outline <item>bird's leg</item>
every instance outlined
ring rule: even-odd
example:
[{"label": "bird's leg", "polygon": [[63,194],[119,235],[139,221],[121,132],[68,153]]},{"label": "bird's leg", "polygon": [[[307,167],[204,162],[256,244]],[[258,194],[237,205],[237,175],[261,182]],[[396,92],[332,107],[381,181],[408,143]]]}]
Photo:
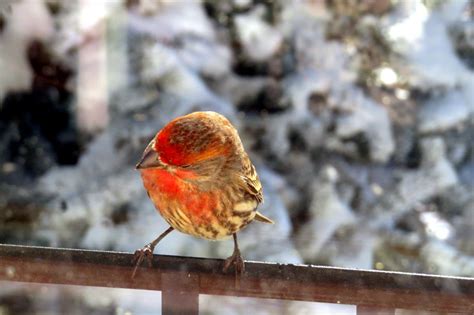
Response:
[{"label": "bird's leg", "polygon": [[135,276],[137,269],[141,264],[144,260],[146,260],[149,267],[151,267],[152,263],[153,253],[154,249],[159,242],[166,236],[175,229],[173,227],[169,227],[168,229],[161,234],[154,240],[145,246],[141,249],[137,249],[134,254],[133,264],[134,263],[136,264],[132,275],[132,279]]},{"label": "bird's leg", "polygon": [[237,236],[235,232],[233,235],[234,245],[234,250],[232,255],[225,260],[224,265],[223,272],[227,272],[231,265],[234,265],[236,275],[237,274],[243,274],[245,267],[243,259],[241,255],[237,240]]}]

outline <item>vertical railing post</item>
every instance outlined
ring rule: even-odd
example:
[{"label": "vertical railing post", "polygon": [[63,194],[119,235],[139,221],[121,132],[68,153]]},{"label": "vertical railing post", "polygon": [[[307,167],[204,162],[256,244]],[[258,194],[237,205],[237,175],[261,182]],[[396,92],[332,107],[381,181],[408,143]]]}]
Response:
[{"label": "vertical railing post", "polygon": [[357,315],[395,315],[395,309],[391,308],[379,307],[375,306],[363,305],[357,305]]},{"label": "vertical railing post", "polygon": [[165,272],[161,274],[162,296],[162,315],[195,315],[199,314],[199,276],[195,274],[191,274],[186,272]]}]

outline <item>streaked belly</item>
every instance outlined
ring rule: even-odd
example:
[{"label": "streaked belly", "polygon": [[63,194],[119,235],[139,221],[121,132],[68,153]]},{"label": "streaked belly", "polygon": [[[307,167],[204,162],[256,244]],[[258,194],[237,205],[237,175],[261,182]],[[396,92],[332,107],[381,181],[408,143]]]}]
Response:
[{"label": "streaked belly", "polygon": [[181,180],[177,180],[175,176],[166,172],[163,171],[154,173],[153,176],[148,176],[142,173],[144,184],[149,195],[155,206],[167,223],[178,231],[198,237],[213,240],[219,240],[228,237],[241,229],[254,219],[257,202],[254,200],[242,201],[244,197],[243,192],[241,197],[238,193],[233,193],[231,198],[218,199],[223,195],[221,190],[208,191],[204,192],[192,185]]},{"label": "streaked belly", "polygon": [[225,239],[240,230],[254,219],[256,206],[247,211],[237,211],[231,208],[233,210],[223,209],[217,207],[209,208],[203,208],[199,214],[186,208],[184,204],[177,202],[172,206],[163,205],[160,207],[160,202],[155,202],[157,209],[170,226],[183,233],[189,234],[201,238],[215,240]]}]

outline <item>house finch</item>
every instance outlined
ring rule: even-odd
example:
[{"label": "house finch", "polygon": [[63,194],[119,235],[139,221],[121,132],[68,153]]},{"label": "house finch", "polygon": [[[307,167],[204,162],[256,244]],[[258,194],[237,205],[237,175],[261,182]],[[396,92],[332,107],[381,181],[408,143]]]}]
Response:
[{"label": "house finch", "polygon": [[233,265],[236,272],[243,273],[244,263],[239,250],[236,233],[254,220],[267,223],[274,223],[255,209],[263,202],[262,187],[255,169],[243,147],[237,131],[225,117],[215,112],[195,112],[175,119],[166,125],[151,141],[146,148],[140,161],[136,166],[140,173],[147,193],[157,209],[170,227],[156,239],[135,253],[136,266],[133,274],[146,257],[150,266],[154,247],[168,234],[175,229],[181,232],[197,237],[212,240],[220,240],[232,235],[234,240],[234,250],[232,255],[224,261],[224,272]]}]

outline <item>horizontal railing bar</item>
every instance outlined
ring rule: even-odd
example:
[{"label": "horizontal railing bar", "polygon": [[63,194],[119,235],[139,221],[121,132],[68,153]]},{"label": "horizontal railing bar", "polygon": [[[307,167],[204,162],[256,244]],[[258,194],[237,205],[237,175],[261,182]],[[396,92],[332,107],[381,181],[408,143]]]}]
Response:
[{"label": "horizontal railing bar", "polygon": [[227,274],[222,273],[223,260],[174,256],[154,255],[152,268],[140,267],[134,279],[130,278],[134,267],[132,261],[133,255],[128,253],[7,245],[0,245],[0,280],[57,284],[111,287],[137,289],[162,290],[162,274],[179,273],[188,272],[190,279],[198,279],[198,290],[200,294],[221,295],[335,303],[391,308],[416,309],[445,312],[474,312],[474,279],[468,278],[367,270],[361,270],[329,267],[253,262],[246,262],[246,272],[237,281],[233,273]]}]

